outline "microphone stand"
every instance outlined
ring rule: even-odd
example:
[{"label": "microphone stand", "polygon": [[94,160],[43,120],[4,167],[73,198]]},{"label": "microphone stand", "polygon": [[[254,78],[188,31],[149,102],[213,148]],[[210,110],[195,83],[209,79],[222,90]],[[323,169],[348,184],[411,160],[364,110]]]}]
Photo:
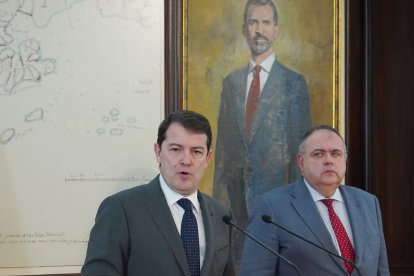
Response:
[{"label": "microphone stand", "polygon": [[223,222],[234,227],[256,242],[257,243],[268,250],[268,251],[272,253],[276,256],[280,258],[287,263],[293,267],[296,271],[299,276],[301,276],[301,273],[298,267],[293,263],[286,258],[281,255],[259,240],[235,224],[234,224],[232,220],[228,215],[227,217],[226,215],[222,217]]},{"label": "microphone stand", "polygon": [[[278,227],[300,239],[306,242],[311,244],[316,247],[326,252],[339,258],[344,261],[349,263],[352,264],[356,271],[357,271],[358,275],[362,275],[354,262],[348,259],[343,257],[340,255],[325,248],[295,233],[280,225],[273,221],[273,220],[270,216],[266,215],[262,215],[262,219],[264,222],[272,224]],[[345,275],[348,275],[347,271]]]}]

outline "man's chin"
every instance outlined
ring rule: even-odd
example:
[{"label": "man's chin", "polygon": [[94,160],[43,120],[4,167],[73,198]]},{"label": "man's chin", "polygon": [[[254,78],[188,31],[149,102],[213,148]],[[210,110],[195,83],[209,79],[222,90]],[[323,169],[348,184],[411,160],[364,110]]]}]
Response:
[{"label": "man's chin", "polygon": [[338,173],[334,171],[325,171],[322,173],[322,177],[327,178],[339,178]]},{"label": "man's chin", "polygon": [[325,173],[322,178],[323,178],[323,182],[330,185],[339,185],[341,181],[338,176],[337,174],[333,173]]},{"label": "man's chin", "polygon": [[267,45],[263,45],[251,43],[249,46],[250,46],[250,49],[253,54],[258,55],[259,55],[267,51],[270,47]]}]

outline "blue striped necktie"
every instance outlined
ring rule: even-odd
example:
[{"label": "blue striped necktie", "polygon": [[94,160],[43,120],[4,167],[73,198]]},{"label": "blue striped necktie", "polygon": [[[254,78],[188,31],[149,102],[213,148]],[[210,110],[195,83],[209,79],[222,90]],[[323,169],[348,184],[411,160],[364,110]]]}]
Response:
[{"label": "blue striped necktie", "polygon": [[192,211],[192,204],[190,200],[185,198],[180,199],[176,202],[185,210],[182,221],[181,226],[181,237],[185,252],[192,276],[196,276],[200,275],[200,259],[199,242],[197,221],[195,216]]}]

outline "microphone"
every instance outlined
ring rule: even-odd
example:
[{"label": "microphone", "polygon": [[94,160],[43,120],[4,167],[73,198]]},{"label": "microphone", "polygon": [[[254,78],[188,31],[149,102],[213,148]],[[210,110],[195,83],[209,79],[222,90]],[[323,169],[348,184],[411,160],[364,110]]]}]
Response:
[{"label": "microphone", "polygon": [[234,227],[250,238],[263,247],[269,251],[273,254],[281,259],[293,267],[296,271],[299,276],[301,276],[301,273],[298,267],[293,263],[286,258],[281,255],[273,250],[262,242],[246,231],[234,223],[233,222],[230,216],[224,215],[222,218],[223,222]]},{"label": "microphone", "polygon": [[[317,244],[295,233],[280,225],[273,221],[273,220],[270,216],[266,215],[262,215],[262,219],[264,222],[272,224],[282,229],[290,234],[295,236],[300,239],[330,254],[337,257],[346,262],[352,264],[356,271],[357,271],[358,275],[362,275],[361,274],[359,270],[354,262],[348,259],[343,257],[335,252],[329,250],[324,247]],[[345,274],[348,275],[348,273]]]}]

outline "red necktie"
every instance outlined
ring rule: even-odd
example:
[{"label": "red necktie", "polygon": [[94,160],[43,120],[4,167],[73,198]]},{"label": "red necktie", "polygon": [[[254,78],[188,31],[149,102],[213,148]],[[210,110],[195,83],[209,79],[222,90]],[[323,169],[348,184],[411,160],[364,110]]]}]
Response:
[{"label": "red necktie", "polygon": [[[320,201],[325,204],[328,209],[329,217],[338,242],[342,257],[346,258],[355,263],[355,252],[349,238],[343,225],[333,208],[332,204],[334,200],[332,199],[324,199]],[[345,267],[348,273],[351,274],[353,269],[353,265],[347,262],[343,261]]]},{"label": "red necktie", "polygon": [[253,79],[251,83],[247,100],[245,119],[245,126],[246,136],[250,136],[253,120],[257,105],[259,100],[260,94],[260,72],[261,68],[260,65],[256,65]]}]

